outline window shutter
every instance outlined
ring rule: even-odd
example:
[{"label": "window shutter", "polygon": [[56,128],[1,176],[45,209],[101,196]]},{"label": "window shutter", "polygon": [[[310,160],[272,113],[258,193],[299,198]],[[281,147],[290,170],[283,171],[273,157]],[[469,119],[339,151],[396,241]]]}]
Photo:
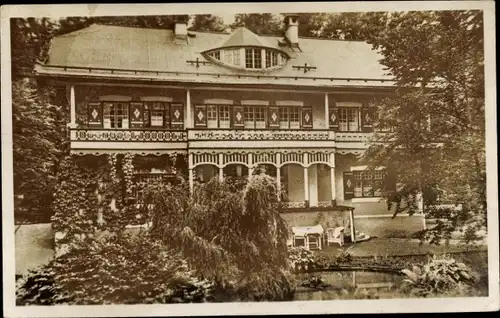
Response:
[{"label": "window shutter", "polygon": [[236,128],[244,128],[244,110],[243,106],[239,105],[237,105],[233,107],[233,127]]},{"label": "window shutter", "polygon": [[313,126],[312,108],[310,107],[303,107],[302,110],[302,128],[312,128]]},{"label": "window shutter", "polygon": [[183,104],[172,104],[170,105],[171,117],[171,128],[174,129],[183,129],[184,127],[184,123]]},{"label": "window shutter", "polygon": [[195,105],[195,114],[194,112],[195,127],[206,128],[207,126],[207,118],[206,105]]},{"label": "window shutter", "polygon": [[139,128],[143,127],[144,123],[144,116],[143,103],[141,102],[132,102],[130,105],[130,110],[131,128]]},{"label": "window shutter", "polygon": [[343,178],[344,196],[344,200],[349,200],[353,198],[354,194],[354,185],[353,172],[351,171],[345,171],[343,174]]},{"label": "window shutter", "polygon": [[338,108],[336,107],[330,107],[329,110],[329,126],[331,129],[338,130],[339,125],[338,122]]},{"label": "window shutter", "polygon": [[101,103],[99,102],[89,102],[88,105],[88,120],[89,126],[94,127],[102,127],[102,110]]},{"label": "window shutter", "polygon": [[361,115],[362,131],[365,132],[371,132],[373,131],[374,113],[374,107],[362,107],[361,110]]},{"label": "window shutter", "polygon": [[269,128],[271,129],[275,129],[279,128],[279,107],[275,106],[270,106],[269,109]]}]

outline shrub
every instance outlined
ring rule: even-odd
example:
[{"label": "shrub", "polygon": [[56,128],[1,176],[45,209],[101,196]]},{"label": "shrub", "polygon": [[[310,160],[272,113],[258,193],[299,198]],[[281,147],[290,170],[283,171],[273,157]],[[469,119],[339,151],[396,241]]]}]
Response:
[{"label": "shrub", "polygon": [[308,277],[298,283],[299,286],[317,289],[322,289],[327,287],[331,285],[330,284],[326,283],[323,278],[323,277],[315,275]]},{"label": "shrub", "polygon": [[466,291],[471,284],[475,282],[475,278],[470,268],[464,264],[458,262],[454,259],[449,257],[441,258],[435,256],[426,264],[413,266],[413,269],[405,269],[401,271],[407,276],[403,281],[403,290],[417,296],[423,297],[447,294],[453,295],[453,291],[458,291],[458,294],[466,293]]},{"label": "shrub", "polygon": [[292,268],[299,271],[304,271],[315,268],[317,260],[313,252],[303,247],[293,247],[288,249],[288,258],[291,264]]},{"label": "shrub", "polygon": [[133,236],[122,234],[107,236],[102,241],[90,240],[81,243],[53,261],[39,271],[21,280],[17,295],[17,303],[21,305],[49,305],[62,303],[83,305],[92,304],[126,304],[151,303],[201,302],[210,300],[212,296],[213,284],[209,281],[197,278],[187,265],[186,261],[177,254],[165,248],[157,241],[144,234]]},{"label": "shrub", "polygon": [[351,254],[347,252],[343,252],[337,256],[335,260],[335,263],[338,264],[344,264],[351,263],[353,258]]}]

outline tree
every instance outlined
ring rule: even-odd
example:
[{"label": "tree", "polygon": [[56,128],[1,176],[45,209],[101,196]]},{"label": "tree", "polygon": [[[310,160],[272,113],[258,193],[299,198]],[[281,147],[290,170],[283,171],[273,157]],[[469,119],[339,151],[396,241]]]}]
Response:
[{"label": "tree", "polygon": [[188,29],[191,31],[209,31],[222,32],[226,30],[227,26],[223,22],[222,17],[216,16],[209,14],[204,14],[202,15],[194,15],[191,27]]},{"label": "tree", "polygon": [[14,192],[20,199],[15,206],[15,216],[18,221],[28,219],[32,221],[48,221],[47,215],[50,216],[50,205],[52,197],[57,160],[61,152],[60,145],[62,136],[58,114],[62,109],[51,103],[48,96],[49,92],[38,92],[35,84],[29,78],[13,81],[12,92],[13,154]]},{"label": "tree", "polygon": [[[398,87],[394,95],[380,102],[380,119],[393,128],[392,132],[378,135],[376,140],[384,142],[383,146],[372,146],[366,153],[366,160],[374,165],[390,165],[403,187],[397,191],[392,191],[392,200],[399,202],[403,200],[411,201],[417,192],[424,193],[424,204],[432,204],[438,192],[466,204],[464,211],[458,218],[473,232],[486,223],[485,166],[485,152],[483,34],[482,12],[476,11],[437,11],[433,12],[410,12],[387,14],[387,27],[370,39],[375,49],[379,49],[383,56],[381,62],[396,79]],[[449,233],[461,227],[456,215],[449,213],[450,223],[428,231],[425,236],[430,239],[442,231]],[[410,213],[415,208],[410,205]]]},{"label": "tree", "polygon": [[149,190],[143,206],[147,207],[153,203],[151,236],[163,241],[166,246],[181,253],[187,259],[189,266],[197,270],[202,276],[215,281],[222,294],[228,295],[233,294],[243,300],[283,300],[290,296],[292,289],[287,273],[288,266],[286,240],[288,232],[284,221],[278,213],[277,189],[274,179],[265,175],[253,176],[243,191],[239,190],[231,182],[219,182],[216,177],[208,183],[197,188],[192,197],[186,196],[187,187],[185,183],[179,186],[167,186]]},{"label": "tree", "polygon": [[283,34],[283,28],[281,16],[277,15],[268,13],[262,14],[235,14],[235,21],[230,26],[233,30],[239,27],[246,27],[251,31],[257,34],[262,35],[279,35]]}]

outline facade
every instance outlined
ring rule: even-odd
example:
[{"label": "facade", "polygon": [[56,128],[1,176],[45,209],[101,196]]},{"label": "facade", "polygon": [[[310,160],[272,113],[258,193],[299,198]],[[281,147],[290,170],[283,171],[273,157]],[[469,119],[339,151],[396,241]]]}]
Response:
[{"label": "facade", "polygon": [[[394,81],[386,75],[378,61],[381,57],[365,42],[298,38],[298,16],[288,15],[285,19],[285,35],[280,37],[260,36],[242,27],[231,33],[189,32],[185,21],[179,21],[173,30],[162,30],[96,25],[52,39],[48,61],[35,69],[40,80],[65,90],[68,104],[71,152],[76,155],[99,155],[113,153],[133,153],[136,157],[150,158],[155,164],[136,167],[136,182],[147,182],[175,174],[176,163],[169,160],[174,156],[186,162],[186,174],[191,188],[214,177],[244,178],[263,169],[275,178],[283,193],[280,198],[285,204],[284,216],[294,225],[311,225],[320,211],[334,216],[339,206],[353,206],[358,219],[368,228],[372,220],[386,219],[393,226],[399,220],[391,220],[380,190],[385,174],[383,169],[369,171],[357,164],[357,158],[368,146],[374,131],[373,123],[378,100],[393,93]],[[423,227],[423,218],[413,217],[413,226]]]}]

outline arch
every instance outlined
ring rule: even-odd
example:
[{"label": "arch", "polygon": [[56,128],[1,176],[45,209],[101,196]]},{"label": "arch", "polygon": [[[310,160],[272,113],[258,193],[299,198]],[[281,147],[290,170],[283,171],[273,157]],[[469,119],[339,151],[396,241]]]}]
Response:
[{"label": "arch", "polygon": [[205,165],[212,166],[218,168],[219,168],[219,165],[215,163],[211,162],[198,162],[200,163],[193,164],[192,168],[194,169],[194,168]]},{"label": "arch", "polygon": [[244,177],[248,177],[249,173],[249,169],[247,165],[246,164],[238,163],[229,163],[224,166],[223,169],[224,176],[226,176],[233,179],[239,179]]},{"label": "arch", "polygon": [[220,171],[218,167],[212,163],[208,163],[202,164],[200,163],[193,167],[193,175],[194,181],[203,183],[206,182],[219,175]]}]

